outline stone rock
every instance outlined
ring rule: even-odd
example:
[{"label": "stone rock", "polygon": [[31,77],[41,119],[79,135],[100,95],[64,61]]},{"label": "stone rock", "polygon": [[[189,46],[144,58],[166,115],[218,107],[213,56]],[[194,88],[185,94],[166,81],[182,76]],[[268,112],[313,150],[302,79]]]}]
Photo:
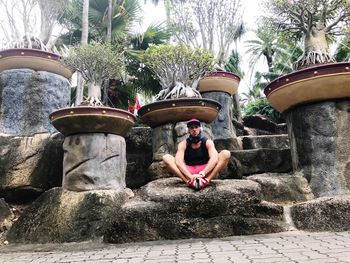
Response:
[{"label": "stone rock", "polygon": [[167,170],[165,165],[163,161],[157,161],[159,162],[154,162],[150,165],[148,169],[148,174],[149,172],[151,181],[163,178],[167,178],[172,177],[174,176]]},{"label": "stone rock", "polygon": [[63,149],[62,151],[63,136],[57,133],[53,134],[44,133],[42,134],[37,134],[31,137],[0,136],[0,197],[4,197],[9,202],[22,202],[35,198],[44,191],[53,187],[62,186],[62,171]]},{"label": "stone rock", "polygon": [[38,133],[52,133],[57,130],[51,125],[48,117],[51,112],[60,108],[67,106],[69,102],[70,84],[67,79],[57,74],[41,71],[36,72],[30,69],[15,69],[4,71],[0,73],[0,133],[11,135],[28,136],[32,136]]},{"label": "stone rock", "polygon": [[245,128],[243,124],[234,118],[232,119],[232,123],[234,127],[236,132],[236,136],[242,136],[246,135],[244,129]]},{"label": "stone rock", "polygon": [[240,150],[242,149],[242,145],[240,140],[236,137],[236,138],[218,139],[216,139],[214,140],[215,146],[218,152],[219,152],[224,149],[229,151]]},{"label": "stone rock", "polygon": [[262,195],[263,200],[276,203],[294,203],[308,201],[314,199],[314,196],[309,186],[307,181],[303,176],[290,174],[268,173],[264,174],[259,174],[250,176],[246,179],[259,183],[261,186]]},{"label": "stone rock", "polygon": [[12,224],[12,222],[11,220],[13,219],[14,215],[11,209],[8,204],[7,204],[3,198],[0,198],[0,232],[2,232],[8,230]]},{"label": "stone rock", "polygon": [[288,172],[292,171],[291,158],[291,154],[289,149],[252,149],[250,150],[238,150],[231,152],[231,158],[233,157],[237,159],[240,163],[241,171],[243,175],[248,175],[260,173],[273,172]]},{"label": "stone rock", "polygon": [[77,192],[67,191],[60,188],[53,188],[43,194],[30,206],[25,210],[23,214],[13,225],[7,234],[7,240],[11,243],[54,243],[73,242],[93,240],[98,240],[102,238],[106,230],[106,226],[110,225],[109,221],[118,216],[122,204],[126,201],[129,195],[125,192],[119,192],[108,190]]},{"label": "stone rock", "polygon": [[164,154],[173,154],[176,146],[173,138],[174,126],[174,124],[166,124],[153,128],[152,133],[152,140],[153,156],[153,160],[156,161],[161,161]]},{"label": "stone rock", "polygon": [[294,223],[297,228],[301,230],[318,232],[321,231],[350,231],[350,225],[349,223],[350,219],[350,195],[343,195],[342,196],[328,197],[322,197],[312,201],[299,204],[297,204],[291,207],[291,213]]},{"label": "stone rock", "polygon": [[280,135],[269,135],[249,136],[245,136],[239,137],[242,141],[242,145],[243,149],[257,149],[261,148],[280,149],[289,149],[289,142],[288,135],[286,134],[282,134]]},{"label": "stone rock", "polygon": [[283,217],[283,207],[265,202],[260,202],[260,185],[254,182],[243,180],[213,180],[211,186],[197,192],[189,188],[177,178],[168,178],[154,181],[141,188],[136,198],[123,205],[118,217],[114,219],[105,237],[104,241],[119,243],[152,240],[193,238],[214,237],[263,233],[268,233],[284,231],[286,226],[282,221]]},{"label": "stone rock", "polygon": [[241,164],[235,157],[231,156],[227,167],[225,170],[221,171],[217,177],[217,179],[242,179],[243,174],[242,171],[243,171],[242,168]]},{"label": "stone rock", "polygon": [[253,115],[249,116],[245,116],[243,119],[243,125],[249,128],[244,131],[245,135],[260,135],[283,134],[287,134],[287,128],[286,124],[277,124],[265,117],[260,115]]},{"label": "stone rock", "polygon": [[221,139],[225,139],[236,138],[236,132],[234,127],[232,123],[233,116],[232,115],[232,96],[225,92],[218,92],[212,91],[214,92],[204,92],[201,94],[203,98],[211,99],[216,101],[220,103],[222,107],[218,115],[212,123],[209,123],[214,136],[214,140]]},{"label": "stone rock", "polygon": [[63,167],[63,181],[62,185],[64,189],[72,191],[103,190],[108,190],[123,191],[126,186],[125,180],[126,166],[126,146],[124,137],[113,134],[91,133],[85,134],[78,134],[65,137],[63,145],[64,154]]},{"label": "stone rock", "polygon": [[350,99],[345,100],[327,101],[310,104],[296,107],[286,113],[292,154],[293,168],[294,171],[301,170],[309,182],[311,188],[316,197],[327,196],[331,196],[349,193],[350,187],[350,141],[349,137],[350,123]]},{"label": "stone rock", "polygon": [[133,127],[125,138],[126,142],[126,157],[127,161],[126,178],[126,186],[130,188],[137,188],[148,183],[151,179],[148,169],[152,162],[152,129],[148,127]]}]

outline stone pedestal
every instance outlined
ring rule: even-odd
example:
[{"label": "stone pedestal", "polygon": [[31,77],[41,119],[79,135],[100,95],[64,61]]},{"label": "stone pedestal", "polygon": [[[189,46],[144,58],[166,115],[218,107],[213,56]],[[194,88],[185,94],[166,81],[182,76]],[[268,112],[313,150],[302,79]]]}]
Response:
[{"label": "stone pedestal", "polygon": [[125,189],[126,157],[126,146],[124,137],[112,134],[96,133],[90,133],[86,134],[79,134],[66,137],[63,146],[64,153],[63,168],[63,188],[67,190],[76,191],[101,190],[109,190],[122,191]]},{"label": "stone pedestal", "polygon": [[231,94],[224,92],[220,92],[212,91],[208,92],[201,93],[202,97],[205,98],[214,100],[220,103],[222,107],[218,115],[213,122],[209,124],[213,133],[214,140],[219,142],[217,145],[218,150],[226,149],[231,151],[233,150],[240,149],[239,145],[236,138],[237,138],[235,129],[232,123],[232,103],[233,103]]},{"label": "stone pedestal", "polygon": [[350,185],[350,99],[320,102],[293,108],[286,113],[288,130],[291,148],[293,164],[293,170],[301,170],[308,181],[316,197],[327,196],[331,196],[349,193]]},{"label": "stone pedestal", "polygon": [[66,78],[56,74],[44,71],[36,71],[29,69],[14,69],[10,70],[6,70],[0,73],[0,133],[23,136],[31,136],[37,133],[42,133],[47,132],[52,133],[56,131],[50,123],[48,116],[52,111],[65,106],[69,105],[70,83]]}]

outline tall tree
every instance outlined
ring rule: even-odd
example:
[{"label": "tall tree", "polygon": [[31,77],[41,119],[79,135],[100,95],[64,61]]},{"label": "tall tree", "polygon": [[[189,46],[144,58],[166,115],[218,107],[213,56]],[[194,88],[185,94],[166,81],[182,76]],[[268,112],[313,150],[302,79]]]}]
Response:
[{"label": "tall tree", "polygon": [[[89,0],[85,0],[83,1],[82,20],[82,25],[81,44],[83,46],[87,44],[88,44],[89,26],[88,14],[89,10]],[[84,86],[84,81],[81,72],[77,72],[77,83],[75,105],[80,105],[83,100]]]},{"label": "tall tree", "polygon": [[209,49],[216,57],[220,65],[223,65],[229,55],[235,40],[240,37],[239,33],[243,33],[242,28],[242,23],[241,4],[240,0],[219,0],[215,1],[207,0],[195,0],[191,1],[173,0],[169,0],[170,20],[172,25],[176,30],[176,37],[177,41],[190,45],[194,47],[199,47]]},{"label": "tall tree", "polygon": [[[0,17],[3,17],[0,24],[0,28],[5,41],[9,44],[9,47],[14,46],[21,46],[32,47],[33,38],[43,46],[48,45],[49,50],[51,47],[50,42],[53,38],[53,30],[58,21],[63,14],[67,6],[68,0],[29,0],[25,1],[21,0],[0,0],[0,6],[2,15]],[[37,19],[37,13],[40,13],[40,23]]]},{"label": "tall tree", "polygon": [[290,36],[298,38],[303,37],[304,45],[304,53],[300,60],[296,63],[296,68],[299,68],[314,64],[332,62],[336,61],[330,53],[328,41],[331,36],[335,36],[342,33],[342,30],[349,21],[350,17],[350,2],[347,0],[306,0],[302,1],[294,0],[270,0],[266,1],[267,11],[271,10],[269,18],[278,25],[280,29],[288,33]]}]

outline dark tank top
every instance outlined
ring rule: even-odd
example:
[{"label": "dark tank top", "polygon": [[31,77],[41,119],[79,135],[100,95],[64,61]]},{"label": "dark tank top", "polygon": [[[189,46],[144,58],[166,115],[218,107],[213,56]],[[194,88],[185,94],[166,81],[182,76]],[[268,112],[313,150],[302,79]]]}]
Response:
[{"label": "dark tank top", "polygon": [[207,164],[209,160],[209,155],[206,146],[207,137],[203,137],[201,141],[201,145],[198,149],[194,149],[191,147],[191,143],[188,138],[186,141],[186,148],[184,156],[184,158],[186,165],[196,165]]}]

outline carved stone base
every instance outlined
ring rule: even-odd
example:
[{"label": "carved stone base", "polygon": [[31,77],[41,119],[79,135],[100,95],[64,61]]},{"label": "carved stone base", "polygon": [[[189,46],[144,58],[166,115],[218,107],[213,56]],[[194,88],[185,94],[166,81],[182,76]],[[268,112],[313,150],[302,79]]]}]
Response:
[{"label": "carved stone base", "polygon": [[293,165],[294,170],[302,170],[304,175],[309,182],[316,197],[327,196],[331,196],[343,194],[348,194],[350,189],[350,139],[349,135],[350,125],[350,99],[321,102],[297,107],[287,112],[287,122],[291,148]]},{"label": "carved stone base", "polygon": [[99,190],[110,190],[121,191],[125,189],[126,157],[126,146],[124,137],[112,134],[93,133],[87,134],[79,134],[66,137],[63,146],[64,151],[63,172],[63,188],[67,190],[76,191]]}]

